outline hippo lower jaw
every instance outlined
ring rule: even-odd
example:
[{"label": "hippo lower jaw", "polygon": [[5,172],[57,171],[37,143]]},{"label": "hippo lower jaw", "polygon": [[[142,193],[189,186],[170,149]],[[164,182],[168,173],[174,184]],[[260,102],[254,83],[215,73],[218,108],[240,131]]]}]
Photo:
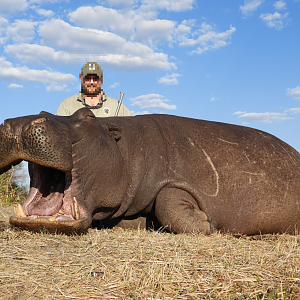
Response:
[{"label": "hippo lower jaw", "polygon": [[14,203],[14,214],[10,219],[11,224],[20,228],[33,231],[40,231],[45,229],[49,232],[65,233],[69,234],[85,232],[91,223],[91,217],[86,209],[71,193],[71,172],[65,173],[57,170],[43,167],[34,163],[32,174],[30,191],[28,197],[22,206],[18,203]]},{"label": "hippo lower jaw", "polygon": [[51,216],[51,215],[40,216],[36,215],[26,215],[22,206],[18,203],[14,203],[14,215],[10,217],[10,223],[15,226],[26,230],[35,231],[39,231],[46,230],[51,233],[55,233],[76,234],[85,232],[91,223],[89,216],[80,216],[78,205],[76,198],[75,197],[71,205],[72,209],[72,215],[67,215],[61,210],[57,213]]},{"label": "hippo lower jaw", "polygon": [[42,217],[37,218],[33,220],[28,219],[28,218],[12,216],[10,219],[10,223],[14,226],[18,227],[22,229],[33,231],[41,231],[45,230],[50,233],[78,234],[86,232],[92,222],[88,218],[84,217],[74,221],[59,221],[61,222],[54,221],[50,221],[49,219]]}]

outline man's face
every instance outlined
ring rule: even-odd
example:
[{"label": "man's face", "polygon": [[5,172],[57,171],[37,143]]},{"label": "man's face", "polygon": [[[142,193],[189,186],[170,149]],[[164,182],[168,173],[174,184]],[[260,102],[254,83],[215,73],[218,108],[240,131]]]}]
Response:
[{"label": "man's face", "polygon": [[102,80],[96,75],[89,75],[89,74],[85,77],[82,76],[82,74],[79,74],[79,76],[81,80],[81,89],[82,93],[86,95],[93,96],[98,95],[101,91],[101,86]]}]

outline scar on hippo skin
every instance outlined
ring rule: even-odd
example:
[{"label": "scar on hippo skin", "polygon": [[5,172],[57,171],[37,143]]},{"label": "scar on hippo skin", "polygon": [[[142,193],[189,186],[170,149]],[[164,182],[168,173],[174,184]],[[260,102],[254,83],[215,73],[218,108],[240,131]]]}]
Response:
[{"label": "scar on hippo skin", "polygon": [[47,119],[45,118],[40,118],[35,120],[31,123],[34,124],[32,125],[37,124],[47,121]]},{"label": "scar on hippo skin", "polygon": [[69,234],[85,232],[92,224],[98,223],[108,227],[119,226],[126,228],[149,228],[149,224],[177,233],[186,233],[197,232],[208,234],[215,230],[237,234],[294,233],[300,230],[300,154],[292,147],[270,134],[251,128],[222,123],[165,115],[146,115],[130,117],[96,118],[90,109],[84,108],[67,117],[57,116],[45,112],[35,115],[6,120],[0,127],[0,174],[24,159],[29,162],[30,188],[28,197],[22,205],[14,204],[15,215],[10,218],[10,224],[31,231],[46,229],[50,232],[61,232]]}]

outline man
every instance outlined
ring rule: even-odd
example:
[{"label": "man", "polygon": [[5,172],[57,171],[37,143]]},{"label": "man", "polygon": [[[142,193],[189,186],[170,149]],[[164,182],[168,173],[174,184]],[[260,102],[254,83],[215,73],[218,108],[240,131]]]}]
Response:
[{"label": "man", "polygon": [[[81,92],[69,97],[62,101],[57,110],[56,114],[62,116],[69,116],[81,108],[86,107],[92,110],[96,117],[108,117],[115,116],[117,109],[118,105],[118,101],[115,99],[107,96],[101,88],[101,86],[103,83],[103,72],[100,66],[95,62],[88,62],[83,66],[79,75],[81,82]],[[119,110],[118,116],[131,116],[130,111],[122,104]]]}]

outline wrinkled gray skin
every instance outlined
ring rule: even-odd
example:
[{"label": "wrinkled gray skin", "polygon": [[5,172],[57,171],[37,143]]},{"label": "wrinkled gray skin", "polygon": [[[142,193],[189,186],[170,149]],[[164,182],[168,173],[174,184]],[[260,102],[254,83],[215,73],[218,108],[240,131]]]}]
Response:
[{"label": "wrinkled gray skin", "polygon": [[[10,221],[13,225],[32,230],[45,228],[51,231],[71,233],[85,231],[91,224],[92,220],[99,220],[111,226],[117,224],[126,227],[133,227],[143,224],[150,218],[169,230],[176,233],[195,232],[210,233],[214,227],[222,232],[249,234],[281,232],[293,232],[299,230],[300,212],[300,154],[291,147],[274,136],[261,131],[245,127],[221,123],[164,115],[149,115],[130,117],[106,118],[96,118],[90,110],[83,108],[70,117],[56,116],[43,112],[39,115],[29,116],[7,120],[0,127],[0,172],[4,172],[12,165],[24,160],[31,162],[31,188],[29,196],[23,205],[24,212],[28,217],[12,216]],[[74,196],[78,204],[79,218],[74,216],[71,207]]]}]

